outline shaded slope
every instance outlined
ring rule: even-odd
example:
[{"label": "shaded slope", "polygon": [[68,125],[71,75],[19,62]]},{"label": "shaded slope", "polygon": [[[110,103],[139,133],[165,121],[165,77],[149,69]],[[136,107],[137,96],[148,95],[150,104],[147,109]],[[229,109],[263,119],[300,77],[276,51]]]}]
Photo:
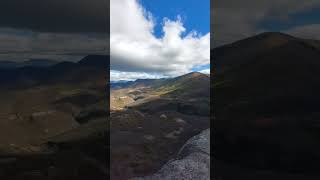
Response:
[{"label": "shaded slope", "polygon": [[139,99],[132,103],[128,104],[128,107],[136,107],[145,112],[149,112],[150,113],[160,111],[175,111],[187,114],[194,115],[209,116],[210,100],[209,101],[210,93],[210,81],[209,76],[201,73],[190,73],[175,78],[163,80],[162,82],[154,85],[149,89],[146,90],[145,98]]},{"label": "shaded slope", "polygon": [[266,33],[226,46],[214,49],[212,55],[217,65],[217,71],[214,82],[214,113],[216,118],[214,122],[216,133],[217,149],[216,156],[224,160],[233,161],[254,167],[275,169],[283,171],[313,173],[319,172],[316,164],[320,156],[319,152],[320,148],[319,140],[318,125],[320,98],[320,83],[318,79],[320,72],[320,53],[317,41],[304,40],[277,33]]}]

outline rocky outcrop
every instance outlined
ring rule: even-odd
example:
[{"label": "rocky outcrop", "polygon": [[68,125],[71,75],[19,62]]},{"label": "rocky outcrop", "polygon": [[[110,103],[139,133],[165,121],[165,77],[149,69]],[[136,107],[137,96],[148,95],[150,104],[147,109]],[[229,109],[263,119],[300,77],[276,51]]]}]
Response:
[{"label": "rocky outcrop", "polygon": [[185,144],[180,150],[176,158],[170,161],[161,168],[158,172],[153,175],[145,177],[130,179],[133,180],[195,180],[193,179],[202,180],[210,180],[210,129],[208,129],[188,140]]}]

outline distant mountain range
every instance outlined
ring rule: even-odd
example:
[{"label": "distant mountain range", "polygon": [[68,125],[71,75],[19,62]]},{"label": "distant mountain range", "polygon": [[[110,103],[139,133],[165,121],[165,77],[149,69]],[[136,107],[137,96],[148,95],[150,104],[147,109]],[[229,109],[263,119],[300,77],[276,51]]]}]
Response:
[{"label": "distant mountain range", "polygon": [[112,89],[117,89],[133,87],[144,86],[150,86],[156,84],[154,83],[158,83],[163,81],[166,79],[138,79],[134,81],[122,81],[124,80],[118,81],[114,81],[110,83],[111,90]]},{"label": "distant mountain range", "polygon": [[194,77],[200,76],[205,77],[210,77],[210,75],[205,74],[197,72],[192,72],[187,74],[173,78],[169,78],[151,79],[138,79],[134,81],[122,81],[124,80],[118,81],[111,81],[110,84],[111,89],[131,88],[144,87],[158,87],[166,85],[166,83],[176,83],[180,81],[180,80],[187,79]]},{"label": "distant mountain range", "polygon": [[[111,90],[111,105],[112,109],[120,109],[126,106],[144,106],[142,109],[149,112],[155,112],[161,109],[180,111],[189,114],[208,115],[210,110],[209,104],[210,90],[210,79],[209,75],[204,74],[197,72],[193,72],[178,77],[165,79],[139,79],[135,81],[113,84]],[[190,109],[186,110],[182,106],[188,107]]]},{"label": "distant mountain range", "polygon": [[32,59],[22,62],[4,61],[0,61],[0,67],[1,69],[6,68],[17,68],[29,66],[34,67],[46,67],[54,65],[60,62],[58,62],[58,61],[42,59]]},{"label": "distant mountain range", "polygon": [[108,56],[104,55],[88,55],[78,62],[57,62],[42,60],[31,60],[23,63],[17,64],[5,62],[0,63],[0,82],[3,87],[17,87],[15,86],[24,87],[31,86],[43,83],[48,83],[46,84],[63,82],[66,83],[76,83],[80,81],[93,81],[102,80],[106,83],[109,73],[106,72],[109,66]]}]

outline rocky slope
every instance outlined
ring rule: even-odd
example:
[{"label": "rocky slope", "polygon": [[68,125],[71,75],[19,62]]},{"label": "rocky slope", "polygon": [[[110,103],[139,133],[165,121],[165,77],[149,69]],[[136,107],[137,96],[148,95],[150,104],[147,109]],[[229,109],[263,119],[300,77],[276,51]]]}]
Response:
[{"label": "rocky slope", "polygon": [[139,178],[133,178],[130,180],[170,180],[177,179],[192,180],[196,179],[201,180],[210,180],[210,128],[202,132],[198,135],[195,136],[188,140],[185,144],[180,150],[176,157],[163,166],[158,172],[150,176],[143,177]]},{"label": "rocky slope", "polygon": [[110,121],[111,169],[111,179],[126,180],[133,177],[144,176],[154,173],[162,167],[169,159],[173,158],[184,143],[190,138],[210,127],[210,119],[209,115],[210,107],[210,78],[206,75],[199,73],[191,73],[179,77],[157,81],[153,80],[154,84],[140,80],[138,82],[143,82],[139,86],[135,85],[129,88],[119,89],[111,91],[111,112]]}]

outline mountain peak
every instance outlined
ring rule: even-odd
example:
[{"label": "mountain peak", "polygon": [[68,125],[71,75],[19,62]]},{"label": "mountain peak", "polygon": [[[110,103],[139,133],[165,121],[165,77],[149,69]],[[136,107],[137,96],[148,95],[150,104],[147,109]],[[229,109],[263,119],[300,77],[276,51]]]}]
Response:
[{"label": "mountain peak", "polygon": [[106,68],[109,66],[109,57],[106,55],[89,55],[83,58],[83,59],[79,61],[79,64],[89,66],[94,66]]},{"label": "mountain peak", "polygon": [[292,40],[296,40],[297,38],[294,37],[287,34],[282,33],[278,32],[266,32],[259,34],[255,36],[243,40],[249,40],[250,42],[259,43],[263,44],[264,46],[271,47],[278,46],[286,43]]},{"label": "mountain peak", "polygon": [[290,41],[290,40],[294,40],[298,39],[290,35],[279,32],[265,32],[263,33],[262,33],[252,37],[253,38],[257,39],[258,40],[263,40],[263,41],[271,43],[272,41],[272,44],[279,44]]},{"label": "mountain peak", "polygon": [[190,73],[180,76],[179,76],[173,79],[180,81],[188,81],[192,79],[201,79],[205,80],[210,79],[208,78],[210,77],[205,74],[198,72],[190,72]]},{"label": "mountain peak", "polygon": [[277,37],[276,36],[280,37],[281,36],[282,37],[293,38],[293,36],[280,32],[264,32],[257,35],[258,36],[273,37]]},{"label": "mountain peak", "polygon": [[194,77],[207,76],[205,74],[198,72],[191,72],[182,76],[189,77]]},{"label": "mountain peak", "polygon": [[297,40],[298,39],[294,37],[287,34],[282,33],[278,32],[264,32],[251,37],[246,38],[227,45],[221,47],[223,47],[238,46],[242,48],[244,48],[248,46],[251,48],[254,47],[259,47],[263,46],[265,48],[270,48],[283,45],[284,44],[288,42],[293,40]]}]

